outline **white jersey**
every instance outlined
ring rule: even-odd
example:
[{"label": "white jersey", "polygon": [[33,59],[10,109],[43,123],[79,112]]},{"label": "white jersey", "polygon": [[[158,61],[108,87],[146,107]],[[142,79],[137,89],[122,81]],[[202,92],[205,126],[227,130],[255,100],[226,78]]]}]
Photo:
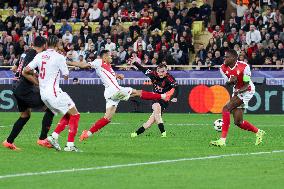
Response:
[{"label": "white jersey", "polygon": [[69,76],[69,71],[67,66],[65,57],[54,50],[52,49],[47,49],[47,50],[40,53],[36,55],[32,62],[28,63],[27,69],[35,69],[37,66],[39,70],[39,78],[38,76],[40,91],[41,95],[46,95],[44,96],[53,95],[57,97],[58,92],[62,91],[59,86],[60,75],[60,71],[63,76]]},{"label": "white jersey", "polygon": [[97,74],[101,79],[106,89],[108,88],[113,89],[117,91],[121,89],[121,88],[118,83],[116,77],[115,73],[112,68],[110,64],[106,63],[104,63],[102,59],[96,59],[92,62],[90,62],[91,66],[96,69],[96,72]]}]

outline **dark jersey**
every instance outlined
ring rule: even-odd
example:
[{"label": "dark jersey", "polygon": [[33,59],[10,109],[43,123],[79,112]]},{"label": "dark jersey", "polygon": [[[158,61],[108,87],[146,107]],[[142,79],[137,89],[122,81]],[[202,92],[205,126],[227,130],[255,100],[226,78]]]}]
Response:
[{"label": "dark jersey", "polygon": [[34,85],[24,77],[22,76],[22,72],[25,67],[33,60],[37,53],[36,50],[32,49],[28,49],[22,54],[19,60],[16,64],[18,68],[17,69],[14,80],[18,80],[17,81],[14,88],[14,92],[18,93],[19,94],[26,94],[34,90]]},{"label": "dark jersey", "polygon": [[163,78],[161,78],[159,77],[157,72],[153,70],[148,69],[140,65],[139,63],[135,62],[134,65],[148,77],[150,78],[153,85],[153,92],[161,94],[165,93],[169,91],[174,88],[175,90],[174,94],[173,94],[172,98],[177,98],[179,89],[178,85],[175,79],[171,74],[167,73],[167,75]]}]

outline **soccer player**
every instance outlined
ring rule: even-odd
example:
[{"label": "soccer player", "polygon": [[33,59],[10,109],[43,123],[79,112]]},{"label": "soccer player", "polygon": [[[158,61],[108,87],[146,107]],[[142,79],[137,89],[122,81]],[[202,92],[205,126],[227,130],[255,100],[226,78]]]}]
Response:
[{"label": "soccer player", "polygon": [[111,120],[115,113],[118,105],[121,100],[127,101],[130,97],[139,97],[145,100],[156,100],[163,99],[167,101],[169,100],[172,94],[170,90],[167,94],[160,94],[146,91],[142,90],[138,90],[128,87],[122,87],[118,85],[117,79],[122,79],[125,77],[121,74],[115,74],[111,66],[112,58],[108,50],[102,50],[101,53],[101,59],[97,59],[90,63],[92,67],[96,69],[96,72],[101,79],[105,87],[104,96],[106,100],[106,110],[105,115],[94,124],[92,126],[89,130],[84,130],[80,137],[80,142],[88,138],[108,124]]},{"label": "soccer player", "polygon": [[60,71],[64,78],[64,79],[68,79],[69,71],[66,62],[66,58],[62,55],[56,52],[55,49],[57,47],[59,40],[56,36],[52,35],[48,37],[48,49],[39,54],[34,58],[32,62],[28,64],[24,70],[24,73],[28,75],[33,73],[33,69],[38,68],[39,72],[38,82],[35,78],[31,77],[30,78],[32,82],[39,85],[41,98],[45,105],[55,114],[60,113],[64,115],[59,122],[57,126],[51,136],[47,137],[47,139],[52,145],[56,150],[60,151],[61,148],[58,142],[58,138],[60,133],[69,125],[69,129],[68,140],[67,144],[64,149],[64,151],[74,151],[76,152],[80,150],[74,145],[74,140],[77,132],[80,115],[74,103],[67,93],[63,92],[59,85],[60,75]]},{"label": "soccer player", "polygon": [[243,115],[244,109],[248,107],[248,102],[253,96],[255,92],[255,87],[251,79],[251,73],[249,65],[244,62],[237,60],[238,56],[237,52],[234,50],[228,50],[225,54],[225,58],[224,62],[221,66],[220,71],[226,81],[226,85],[234,85],[233,89],[233,93],[232,97],[228,103],[223,107],[222,114],[223,121],[222,128],[221,138],[216,141],[211,141],[210,144],[216,146],[226,146],[226,139],[230,124],[230,112],[232,112],[234,119],[234,124],[242,129],[252,132],[256,134],[256,140],[255,145],[259,145],[262,141],[263,137],[265,133],[264,131],[259,129],[252,124],[245,120],[243,120]]},{"label": "soccer player", "polygon": [[[144,67],[134,59],[133,61],[133,65],[138,68],[138,70],[142,71],[146,76],[150,78],[152,83],[153,83],[153,91],[160,94],[165,93],[169,91],[174,90],[171,101],[173,102],[177,102],[178,91],[179,91],[178,85],[174,77],[168,73],[166,64],[161,64],[157,66],[156,70],[151,70]],[[169,104],[169,101],[166,101],[162,99],[158,100],[155,100],[152,105],[153,112],[152,113],[147,122],[144,123],[136,132],[132,133],[131,132],[131,137],[136,137],[141,134],[147,129],[151,127],[154,123],[157,123],[162,137],[166,137],[166,132],[164,127],[164,123],[162,117],[162,113],[165,111]]]},{"label": "soccer player", "polygon": [[22,71],[24,67],[33,60],[37,53],[39,53],[43,51],[46,45],[46,39],[42,37],[38,36],[34,39],[34,44],[33,48],[29,49],[21,55],[20,59],[12,69],[16,72],[15,77],[13,83],[13,93],[18,105],[18,109],[20,113],[20,116],[15,123],[10,134],[7,139],[3,142],[3,146],[10,149],[15,150],[19,149],[14,143],[14,141],[30,118],[31,114],[31,108],[41,108],[46,109],[45,114],[42,120],[42,128],[40,136],[37,142],[40,146],[47,147],[49,148],[53,146],[47,141],[47,135],[53,119],[54,115],[50,110],[46,108],[40,97],[40,93],[37,87],[33,86],[35,85],[29,81],[22,75]]}]

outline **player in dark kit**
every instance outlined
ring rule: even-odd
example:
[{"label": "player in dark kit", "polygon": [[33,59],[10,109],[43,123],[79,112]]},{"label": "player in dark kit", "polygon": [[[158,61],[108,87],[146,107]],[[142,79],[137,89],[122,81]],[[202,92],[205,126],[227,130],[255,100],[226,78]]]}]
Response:
[{"label": "player in dark kit", "polygon": [[[19,149],[14,145],[14,141],[23,128],[30,118],[31,114],[31,108],[43,108],[47,110],[45,110],[45,114],[42,120],[42,128],[40,136],[37,142],[40,146],[51,148],[51,144],[46,140],[48,132],[52,123],[54,115],[49,109],[46,109],[44,104],[41,99],[38,87],[35,86],[22,75],[22,71],[24,67],[30,63],[36,55],[38,53],[44,50],[46,43],[46,39],[40,36],[37,36],[34,41],[34,47],[28,50],[22,54],[18,62],[14,68],[16,71],[14,80],[13,85],[13,90],[14,96],[17,101],[18,107],[19,113],[20,111],[20,116],[16,122],[15,122],[11,132],[7,139],[3,142],[3,146],[10,149],[15,150]],[[29,77],[35,77],[34,75]]]},{"label": "player in dark kit", "polygon": [[[179,89],[178,85],[174,77],[168,73],[167,68],[167,66],[163,64],[158,65],[156,69],[157,70],[151,70],[146,68],[142,66],[138,63],[136,58],[132,59],[132,64],[145,74],[146,76],[150,78],[153,85],[153,92],[161,94],[171,91],[172,92],[171,101],[172,102],[177,102],[177,98]],[[160,100],[154,101],[152,105],[153,112],[149,118],[148,121],[143,124],[136,132],[132,133],[131,132],[131,137],[136,137],[141,134],[147,129],[151,127],[156,122],[161,133],[161,137],[166,137],[166,132],[164,126],[164,124],[162,118],[162,114],[164,110],[168,107],[170,101],[166,101],[161,99]]]}]

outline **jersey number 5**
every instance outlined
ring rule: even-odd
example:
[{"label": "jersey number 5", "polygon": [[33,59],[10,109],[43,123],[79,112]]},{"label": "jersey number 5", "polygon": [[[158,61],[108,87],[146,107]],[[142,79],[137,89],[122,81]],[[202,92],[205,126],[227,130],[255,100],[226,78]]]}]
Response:
[{"label": "jersey number 5", "polygon": [[46,70],[45,66],[46,62],[43,61],[41,67],[40,74],[40,78],[43,79],[45,78],[45,68]]}]

